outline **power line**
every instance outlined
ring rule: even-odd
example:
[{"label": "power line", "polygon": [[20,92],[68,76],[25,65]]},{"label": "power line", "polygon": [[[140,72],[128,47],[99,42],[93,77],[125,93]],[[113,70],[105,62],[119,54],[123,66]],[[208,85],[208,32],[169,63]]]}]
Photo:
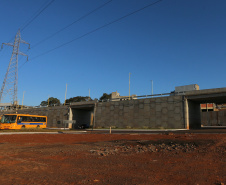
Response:
[{"label": "power line", "polygon": [[[37,13],[33,13],[35,14],[31,17],[33,17],[29,22],[29,19],[26,21],[24,26],[21,26],[20,32],[21,32],[33,22],[47,7],[48,9],[48,5],[49,6],[56,0],[53,0],[46,5],[45,4],[47,3],[45,3],[40,7],[38,11],[35,12]],[[14,39],[14,35],[8,42],[9,43]],[[0,53],[2,49],[3,48],[0,48]],[[38,15],[35,15],[36,14]]]},{"label": "power line", "polygon": [[31,24],[40,14],[52,4],[55,0],[51,0],[48,4],[37,13],[37,15],[36,15],[26,24],[24,24],[26,25],[21,28],[21,32]]},{"label": "power line", "polygon": [[27,24],[28,24],[29,21],[36,15],[45,7],[49,0],[46,0],[36,12],[31,16],[30,17],[30,18],[26,20],[27,21],[23,23],[20,27],[21,28],[22,28]]},{"label": "power line", "polygon": [[[52,4],[55,0],[51,0],[46,6],[46,3],[45,3],[40,7],[38,11],[36,11],[36,13],[32,16],[33,18],[29,21],[30,22],[26,21],[24,26],[22,26],[21,31],[21,32],[31,24],[40,14]],[[20,69],[26,62],[22,64],[18,69]],[[17,65],[18,63],[18,55],[17,57]],[[2,49],[1,47],[0,51],[0,53]],[[9,41],[10,42],[14,37]]]},{"label": "power line", "polygon": [[[25,26],[22,27],[21,31],[25,29],[25,28],[29,26],[29,24],[31,24],[42,12],[52,4],[55,0],[50,1],[47,5],[47,2],[46,2],[39,8],[40,9],[36,11],[32,17],[34,17],[29,21],[28,19],[25,23]],[[19,69],[27,62],[25,62],[20,66],[17,68]]]},{"label": "power line", "polygon": [[[6,43],[9,43],[13,40],[15,36],[14,36]],[[3,47],[1,47],[0,49],[0,53],[2,51]]]},{"label": "power line", "polygon": [[111,0],[107,2],[98,7],[91,11],[79,18],[68,25],[64,27],[58,31],[42,40],[39,42],[33,45],[35,46],[31,47],[33,48],[39,45],[43,42],[51,38],[57,34],[61,32],[74,24],[85,18],[98,10],[105,6],[111,2],[113,1]]},{"label": "power line", "polygon": [[[58,31],[42,40],[36,44],[30,49],[32,49],[37,46],[41,43],[51,38],[57,34],[61,32],[69,27],[83,19],[88,16],[100,9],[105,6],[111,2],[113,1],[111,0],[107,1],[107,2],[103,4],[91,11],[87,13],[81,17],[74,21],[70,24],[66,26]],[[28,61],[26,61],[21,65],[20,65],[18,69],[22,68],[26,63]]]},{"label": "power line", "polygon": [[34,57],[31,59],[30,60],[30,61],[35,59],[39,57],[47,54],[53,51],[62,47],[71,43],[84,37],[89,35],[106,27],[117,22],[121,21],[121,20],[126,18],[141,11],[154,5],[162,1],[163,0],[158,0],[153,3],[149,4],[144,7],[127,14],[117,19],[106,24],[95,29],[80,36],[72,40],[58,46],[43,53]]}]

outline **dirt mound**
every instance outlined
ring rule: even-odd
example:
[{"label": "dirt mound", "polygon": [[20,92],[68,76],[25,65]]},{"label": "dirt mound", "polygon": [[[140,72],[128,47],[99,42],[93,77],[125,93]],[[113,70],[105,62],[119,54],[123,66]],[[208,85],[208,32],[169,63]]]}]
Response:
[{"label": "dirt mound", "polygon": [[147,152],[174,152],[180,152],[178,151],[187,152],[191,152],[197,149],[197,144],[193,143],[183,143],[173,142],[168,140],[159,142],[154,144],[153,143],[152,141],[128,141],[126,142],[122,140],[120,141],[114,141],[110,143],[106,146],[102,148],[99,148],[95,150],[91,150],[90,152],[94,154],[99,154],[97,155],[105,156],[111,154],[115,155],[116,154],[128,154]]}]

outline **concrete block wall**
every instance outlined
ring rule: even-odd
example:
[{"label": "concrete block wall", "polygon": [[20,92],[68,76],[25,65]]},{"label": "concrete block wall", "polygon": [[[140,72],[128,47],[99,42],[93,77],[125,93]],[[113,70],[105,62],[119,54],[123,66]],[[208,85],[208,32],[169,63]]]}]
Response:
[{"label": "concrete block wall", "polygon": [[[178,129],[181,128],[185,128],[184,115],[184,109],[182,96],[169,96],[167,97],[151,98],[131,100],[124,101],[102,102],[97,102],[95,110],[95,119],[94,128],[107,128],[111,127],[120,128],[151,128],[155,129],[174,128]],[[57,107],[48,107],[28,109],[18,110],[18,113],[27,114],[31,114],[44,115],[48,116],[48,127],[64,127],[63,120],[69,120],[69,106],[59,106]],[[87,112],[87,117],[82,121],[89,119],[90,121],[90,112]],[[16,113],[11,111],[6,112],[2,112],[2,114],[11,113]]]},{"label": "concrete block wall", "polygon": [[226,110],[220,110],[222,111],[218,111],[202,112],[201,115],[201,122],[203,126],[226,126]]},{"label": "concrete block wall", "polygon": [[[57,128],[64,127],[63,120],[68,120],[68,106],[57,106],[55,107],[46,107],[38,108],[26,109],[18,110],[17,112],[20,114],[29,114],[40,115],[47,116],[47,127],[55,127]],[[15,113],[15,109],[14,111],[1,112],[1,114],[10,114]]]},{"label": "concrete block wall", "polygon": [[171,96],[167,97],[151,98],[125,101],[105,102],[101,102],[97,103],[96,107],[95,118],[95,128],[107,128],[111,127],[120,128],[185,128],[182,96]]}]

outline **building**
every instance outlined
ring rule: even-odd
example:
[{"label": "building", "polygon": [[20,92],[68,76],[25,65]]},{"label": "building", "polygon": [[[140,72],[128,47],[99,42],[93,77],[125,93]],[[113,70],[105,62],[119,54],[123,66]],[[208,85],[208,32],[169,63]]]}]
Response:
[{"label": "building", "polygon": [[116,91],[117,92],[112,92],[111,95],[111,100],[114,101],[119,101],[126,100],[137,99],[137,95],[134,95],[134,94],[130,96],[120,96],[120,94]]}]

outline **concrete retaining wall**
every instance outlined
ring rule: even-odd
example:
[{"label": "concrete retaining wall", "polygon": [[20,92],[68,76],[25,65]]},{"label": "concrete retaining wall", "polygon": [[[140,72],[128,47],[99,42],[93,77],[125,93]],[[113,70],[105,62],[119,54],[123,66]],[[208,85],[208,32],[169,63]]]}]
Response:
[{"label": "concrete retaining wall", "polygon": [[201,114],[201,122],[203,126],[226,126],[226,110],[222,110],[224,111],[219,111],[203,112]]},{"label": "concrete retaining wall", "polygon": [[[54,107],[49,107],[37,108],[27,109],[19,110],[16,112],[23,114],[29,114],[40,115],[47,116],[48,118],[47,123],[47,127],[55,127],[59,128],[60,127],[64,127],[63,120],[68,120],[68,106],[58,106]],[[1,112],[1,114],[8,114],[15,113],[15,109],[14,111]]]},{"label": "concrete retaining wall", "polygon": [[[94,114],[95,118],[94,128],[107,128],[111,127],[120,128],[156,128],[154,129],[175,128],[179,129],[181,128],[185,128],[184,113],[184,105],[183,101],[182,96],[169,96],[167,97],[151,98],[126,101],[101,102],[97,102],[94,110]],[[75,115],[79,113],[79,108],[77,111],[74,107],[73,111],[69,111],[69,106],[59,106],[57,107],[50,107],[18,110],[18,113],[44,115],[48,116],[48,127],[64,127],[63,120],[68,120],[69,118],[68,112],[74,112]],[[83,110],[86,114],[82,114],[84,118],[80,121],[90,121],[91,115],[93,111],[89,110]],[[2,112],[3,114],[10,113],[16,113],[14,112],[7,111],[9,112]],[[80,120],[80,118],[78,115],[74,118]]]},{"label": "concrete retaining wall", "polygon": [[120,128],[179,128],[185,128],[184,117],[183,105],[182,96],[168,96],[170,97],[151,98],[135,100],[125,101],[109,102],[97,103],[96,107],[95,116],[95,128],[107,128],[111,127]]}]

